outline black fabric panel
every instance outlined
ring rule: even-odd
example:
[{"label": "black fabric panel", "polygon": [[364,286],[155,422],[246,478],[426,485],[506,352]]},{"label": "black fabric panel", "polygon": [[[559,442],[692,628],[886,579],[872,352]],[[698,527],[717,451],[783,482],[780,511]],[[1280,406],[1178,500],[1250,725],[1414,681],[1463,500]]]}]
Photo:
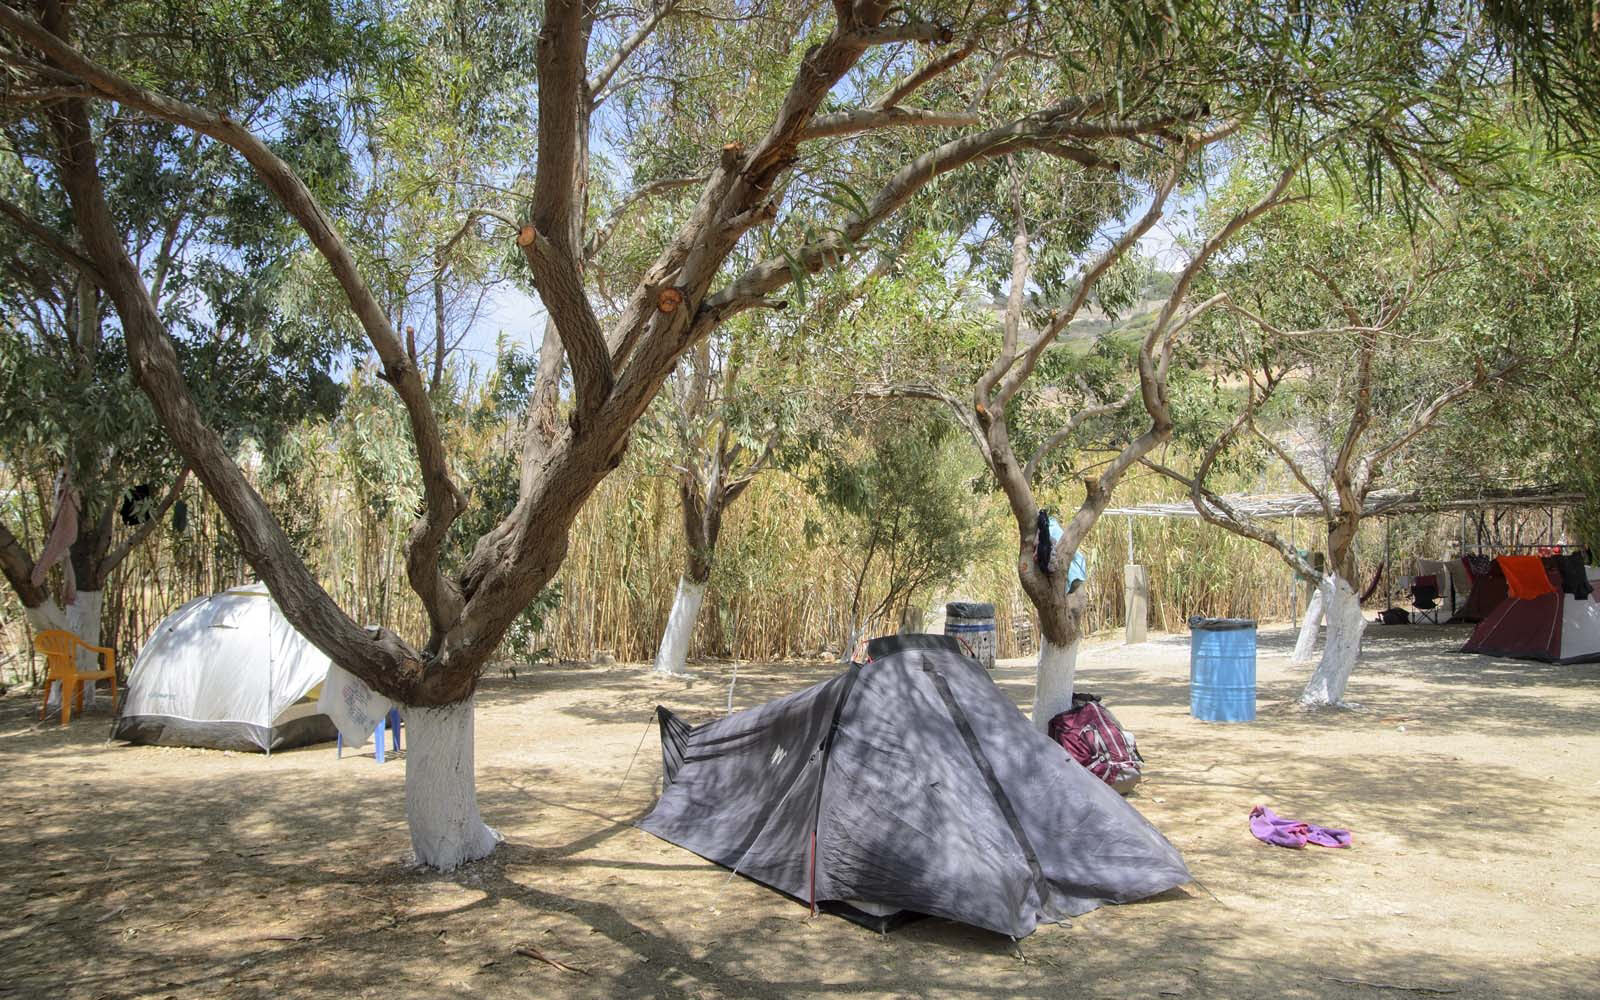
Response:
[{"label": "black fabric panel", "polygon": [[336,738],[337,731],[329,716],[317,714],[301,717],[275,728],[234,722],[208,722],[150,715],[119,717],[113,724],[111,739],[137,744],[229,750],[241,752],[267,752],[332,741]]},{"label": "black fabric panel", "polygon": [[965,651],[958,639],[949,635],[926,633],[909,633],[876,637],[867,642],[866,653],[869,660],[879,660],[896,653],[914,649],[927,649],[942,650],[965,655]]},{"label": "black fabric panel", "polygon": [[970,754],[965,749],[941,697],[921,665],[928,659],[978,665],[952,653],[916,650],[873,662],[862,674],[835,739],[818,829],[817,897],[822,900],[858,900],[952,919],[1011,936],[1021,936],[1034,929],[1037,903],[1027,862]]},{"label": "black fabric panel", "polygon": [[1582,554],[1576,552],[1558,556],[1555,563],[1561,579],[1561,588],[1563,592],[1579,599],[1587,599],[1591,594],[1593,589],[1588,580],[1586,567]]},{"label": "black fabric panel", "polygon": [[665,707],[658,705],[657,710],[662,748],[664,785],[670,785],[684,762],[686,751],[692,732],[692,727]]}]

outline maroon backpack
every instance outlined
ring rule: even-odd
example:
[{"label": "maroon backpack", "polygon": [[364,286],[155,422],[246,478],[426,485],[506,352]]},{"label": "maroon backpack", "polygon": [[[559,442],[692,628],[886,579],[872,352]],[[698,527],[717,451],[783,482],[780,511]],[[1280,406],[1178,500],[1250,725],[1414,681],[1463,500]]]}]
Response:
[{"label": "maroon backpack", "polygon": [[1047,733],[1078,762],[1123,795],[1127,795],[1142,778],[1143,759],[1136,746],[1134,738],[1101,703],[1097,696],[1086,693],[1074,693],[1073,708],[1051,718]]}]

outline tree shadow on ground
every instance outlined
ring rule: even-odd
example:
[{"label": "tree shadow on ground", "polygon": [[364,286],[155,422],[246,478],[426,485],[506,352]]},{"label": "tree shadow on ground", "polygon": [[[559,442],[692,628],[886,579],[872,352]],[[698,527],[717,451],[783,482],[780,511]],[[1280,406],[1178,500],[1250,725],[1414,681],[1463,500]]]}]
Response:
[{"label": "tree shadow on ground", "polygon": [[[1523,756],[1482,754],[1468,763],[1424,741],[1445,733],[1477,733],[1497,747],[1533,733],[1595,753],[1594,714],[1579,704],[1539,714],[1540,690],[1585,691],[1589,682],[1565,668],[1458,656],[1449,635],[1373,638],[1354,694],[1368,712],[1266,715],[1253,726],[1218,727],[1188,719],[1183,636],[1156,645],[1148,662],[1119,662],[1114,647],[1090,651],[1080,680],[1117,708],[1151,720],[1150,774],[1132,800],[1180,846],[1200,884],[1142,905],[1106,908],[1017,942],[945,920],[923,920],[884,937],[805,907],[639,831],[633,824],[653,805],[660,750],[645,721],[658,701],[696,722],[723,714],[732,664],[698,665],[694,681],[650,679],[646,667],[554,670],[486,682],[480,696],[479,803],[510,839],[493,857],[446,876],[407,869],[400,766],[334,760],[327,746],[273,756],[106,746],[106,719],[29,729],[29,700],[0,697],[0,913],[0,995],[81,998],[403,996],[751,997],[1060,995],[1356,998],[1453,989],[1463,997],[1571,997],[1592,989],[1593,939],[1583,934],[1491,954],[1469,940],[1420,943],[1408,933],[1435,918],[1403,883],[1407,857],[1434,856],[1509,897],[1523,888],[1501,866],[1574,864],[1584,838],[1539,817],[1594,815],[1594,789],[1543,789]],[[1258,800],[1296,816],[1355,828],[1356,851],[1286,851],[1249,842],[1244,814]],[[736,708],[823,681],[838,665],[739,666]],[[537,745],[543,719],[567,718],[575,756],[524,761],[507,725],[525,720]],[[1033,690],[1026,668],[1001,668],[996,681],[1024,705]],[[1320,753],[1330,735],[1354,733],[1368,742],[1363,753]],[[1284,703],[1299,691],[1293,676],[1263,684],[1263,702]],[[1268,633],[1265,656],[1278,657],[1281,641]]]}]

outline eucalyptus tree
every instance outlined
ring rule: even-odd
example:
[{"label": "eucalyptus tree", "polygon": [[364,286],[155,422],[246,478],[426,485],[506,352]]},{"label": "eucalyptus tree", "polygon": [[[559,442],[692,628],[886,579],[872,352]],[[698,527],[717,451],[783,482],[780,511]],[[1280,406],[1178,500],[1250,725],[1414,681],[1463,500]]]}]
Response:
[{"label": "eucalyptus tree", "polygon": [[675,476],[681,514],[685,560],[654,662],[656,674],[682,674],[696,621],[708,586],[725,512],[771,464],[796,411],[794,391],[784,387],[779,355],[765,352],[772,344],[753,343],[761,334],[737,319],[693,348],[656,402],[660,418],[646,423],[642,442]]},{"label": "eucalyptus tree", "polygon": [[524,271],[490,227],[503,190],[532,172],[532,150],[521,138],[534,128],[536,92],[532,58],[535,12],[525,4],[416,1],[383,11],[384,31],[404,44],[404,72],[389,72],[387,66],[352,66],[346,103],[361,191],[351,197],[350,227],[363,237],[351,240],[352,250],[403,338],[408,358],[426,373],[429,392],[439,392],[449,357],[484,314],[486,305],[523,279]]},{"label": "eucalyptus tree", "polygon": [[[1528,415],[1519,400],[1549,395],[1549,365],[1577,346],[1577,301],[1600,274],[1570,256],[1570,240],[1529,240],[1531,233],[1551,226],[1569,233],[1574,218],[1539,195],[1520,194],[1497,201],[1451,190],[1427,198],[1415,223],[1349,205],[1327,188],[1272,220],[1249,248],[1214,274],[1222,305],[1200,334],[1213,381],[1196,380],[1213,416],[1192,475],[1149,460],[1148,465],[1183,483],[1202,518],[1273,547],[1299,576],[1318,585],[1295,655],[1308,660],[1321,616],[1327,619],[1326,644],[1299,700],[1307,706],[1339,705],[1358,658],[1365,624],[1358,594],[1353,542],[1379,485],[1426,492],[1435,487],[1431,452],[1451,453],[1459,466],[1447,480],[1470,489],[1483,489],[1490,455],[1480,430],[1457,425],[1455,445],[1435,440],[1451,413],[1480,393],[1495,409]],[[1317,500],[1326,521],[1327,567],[1322,573],[1267,523],[1223,498],[1207,484],[1214,471],[1231,461],[1276,467]]]},{"label": "eucalyptus tree", "polygon": [[[887,381],[873,391],[941,400],[963,422],[1009,503],[1017,528],[1019,580],[1038,614],[1042,639],[1033,712],[1038,727],[1070,705],[1085,596],[1069,587],[1068,574],[1048,572],[1037,563],[1038,486],[1058,448],[1100,433],[1098,461],[1085,471],[1083,500],[1065,522],[1057,547],[1067,557],[1078,550],[1125,473],[1171,437],[1175,425],[1168,383],[1177,342],[1193,322],[1228,301],[1220,293],[1191,303],[1190,292],[1209,265],[1260,220],[1301,199],[1311,176],[1341,164],[1356,162],[1399,182],[1413,199],[1425,182],[1494,173],[1505,145],[1483,140],[1494,110],[1485,99],[1497,55],[1462,31],[1461,10],[1441,17],[1405,10],[1351,12],[1313,6],[1289,14],[1258,8],[1151,37],[1150,66],[1134,73],[1120,93],[1125,121],[1145,124],[1065,157],[1074,171],[1020,155],[966,176],[963,190],[931,210],[955,217],[950,229],[993,233],[974,247],[977,269],[1006,300],[985,349],[930,382]],[[1126,345],[1121,391],[1046,361],[1066,349],[1075,325],[1092,342],[1091,306],[1108,315],[1124,308],[1141,271],[1137,248],[1180,192],[1191,193],[1231,176],[1242,193],[1193,247],[1150,321]],[[996,86],[1025,94],[1029,78],[1001,76]],[[1205,68],[1174,78],[1156,68],[1177,62]],[[1246,158],[1244,150],[1269,147],[1265,160]],[[1059,39],[1076,57],[1076,39]]]},{"label": "eucalyptus tree", "polygon": [[[405,706],[414,739],[407,757],[407,812],[418,859],[445,868],[489,853],[497,838],[479,816],[473,782],[472,699],[481,670],[513,621],[559,569],[574,515],[626,449],[630,432],[681,355],[736,314],[774,306],[786,285],[848,259],[929,184],[967,167],[1031,150],[1102,173],[1117,162],[1104,154],[1141,151],[1150,164],[1135,171],[1158,204],[1187,175],[1198,152],[1270,112],[1289,149],[1321,149],[1327,135],[1359,132],[1384,138],[1378,152],[1407,152],[1405,109],[1427,100],[1430,116],[1446,112],[1440,96],[1470,77],[1476,53],[1471,11],[1348,12],[1345,4],[1261,10],[1254,5],[932,5],[916,10],[864,0],[728,11],[663,3],[644,11],[547,0],[531,51],[537,82],[533,177],[500,207],[547,315],[512,512],[477,539],[460,562],[445,559],[444,545],[466,502],[443,449],[437,412],[387,305],[302,165],[275,150],[271,129],[231,113],[238,78],[185,75],[185,63],[95,30],[100,7],[43,4],[26,13],[0,5],[2,41],[49,144],[46,158],[70,204],[70,219],[31,221],[60,248],[73,252],[114,304],[134,374],[175,445],[228,519],[241,547],[295,627],[350,672]],[[407,551],[407,578],[428,614],[428,634],[416,641],[358,624],[324,592],[196,406],[140,263],[117,225],[92,108],[110,102],[121,115],[170,123],[242,160],[319,255],[407,411],[423,498]],[[625,177],[638,187],[612,202],[623,223],[638,200],[669,183],[693,202],[627,277],[591,273],[592,247],[609,230],[588,225],[595,179]],[[721,101],[679,104],[670,61],[683,42],[720,45],[730,58]],[[1141,357],[1146,403],[1159,412],[1168,339],[1184,322],[1179,294]],[[653,143],[608,149],[590,143],[598,111],[608,103]],[[729,14],[794,46],[786,52],[714,39],[705,22]],[[678,117],[711,113],[725,124],[720,145],[675,143]],[[1012,339],[1004,393],[1025,381],[1045,347]],[[845,178],[854,193],[818,226],[815,201]],[[815,149],[870,145],[874,157],[814,157]],[[293,90],[276,89],[278,122],[297,121]],[[601,169],[594,151],[632,159],[641,170]],[[984,403],[981,428],[1000,423]],[[165,39],[163,49],[186,49],[182,37]],[[232,4],[192,16],[232,14]],[[1080,539],[1093,513],[1071,528]],[[1159,413],[1150,434],[1167,432]]]},{"label": "eucalyptus tree", "polygon": [[[60,233],[71,211],[48,158],[54,140],[39,110],[60,100],[61,88],[30,92],[23,83],[31,72],[8,53],[6,94],[0,103],[0,224],[10,232],[0,283],[0,461],[24,497],[31,482],[39,502],[25,522],[0,520],[0,568],[35,629],[64,628],[99,646],[103,589],[112,571],[158,528],[186,485],[189,470],[167,441],[151,405],[132,382],[122,337],[94,265]],[[246,437],[269,447],[280,429],[313,410],[331,413],[340,393],[323,372],[340,346],[340,329],[322,327],[302,309],[315,279],[297,269],[288,230],[261,199],[252,182],[229,158],[168,123],[120,116],[101,106],[93,111],[94,127],[105,137],[107,185],[117,196],[115,223],[147,270],[152,305],[169,324],[203,412],[236,444]],[[335,185],[343,175],[337,148],[325,144],[324,118],[312,113],[278,136]],[[272,68],[258,67],[255,82],[314,66],[303,47]],[[98,22],[121,39],[142,39],[134,24]],[[248,89],[252,79],[244,70],[236,82]],[[51,567],[59,557],[61,568],[52,586]],[[251,105],[239,98],[236,114]]]},{"label": "eucalyptus tree", "polygon": [[960,431],[943,413],[911,410],[904,403],[841,408],[821,437],[826,446],[818,450],[806,475],[808,488],[820,500],[827,524],[806,523],[807,537],[831,537],[851,580],[851,595],[842,620],[841,656],[850,657],[874,619],[904,620],[909,603],[932,588],[950,583],[993,542],[972,489],[978,463],[955,436]]}]

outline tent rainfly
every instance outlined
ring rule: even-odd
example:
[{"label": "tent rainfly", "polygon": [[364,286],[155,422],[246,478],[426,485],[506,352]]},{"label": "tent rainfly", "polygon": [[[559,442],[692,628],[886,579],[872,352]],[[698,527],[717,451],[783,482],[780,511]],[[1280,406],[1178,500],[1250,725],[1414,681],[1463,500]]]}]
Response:
[{"label": "tent rainfly", "polygon": [[662,797],[641,828],[800,901],[883,930],[914,914],[935,915],[1019,938],[1043,922],[1054,922],[1107,903],[1139,900],[1188,883],[1192,879],[1178,851],[1125,800],[1032,726],[977,662],[928,638],[780,699],[694,727],[658,707],[665,771]]},{"label": "tent rainfly", "polygon": [[293,629],[262,585],[252,584],[188,602],[160,623],[141,650],[131,670],[123,707],[114,725],[112,738],[135,743],[266,752],[335,739],[335,728],[327,716],[316,713],[315,694],[327,674],[330,660]]}]

